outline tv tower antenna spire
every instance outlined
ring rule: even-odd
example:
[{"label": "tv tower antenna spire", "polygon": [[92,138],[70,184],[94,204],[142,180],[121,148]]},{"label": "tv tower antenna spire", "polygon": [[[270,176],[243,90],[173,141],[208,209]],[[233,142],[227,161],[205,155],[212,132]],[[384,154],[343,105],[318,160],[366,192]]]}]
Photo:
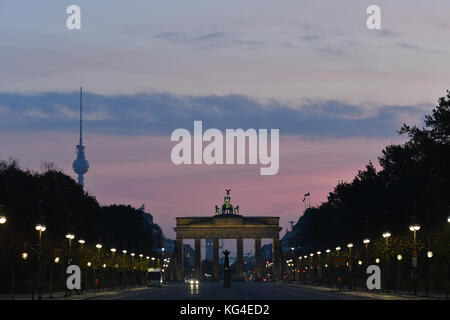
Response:
[{"label": "tv tower antenna spire", "polygon": [[78,144],[82,145],[83,144],[82,141],[82,87],[80,87],[80,143]]},{"label": "tv tower antenna spire", "polygon": [[83,188],[84,186],[84,174],[86,174],[89,168],[89,164],[85,157],[85,146],[83,145],[82,136],[82,87],[80,87],[80,136],[79,143],[76,147],[76,155],[77,157],[73,163],[73,168],[74,172],[78,174],[78,182]]}]

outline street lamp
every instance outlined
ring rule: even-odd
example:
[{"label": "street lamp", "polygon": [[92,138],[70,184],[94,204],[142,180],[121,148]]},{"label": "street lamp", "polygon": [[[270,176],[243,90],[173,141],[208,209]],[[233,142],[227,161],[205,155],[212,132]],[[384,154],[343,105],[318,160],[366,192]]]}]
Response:
[{"label": "street lamp", "polygon": [[21,256],[23,260],[27,260],[28,256],[28,253],[24,252],[24,254],[23,252]]},{"label": "street lamp", "polygon": [[40,300],[42,299],[41,290],[41,261],[42,241],[42,233],[46,231],[46,226],[41,224],[37,224],[35,227],[35,228],[39,233],[39,242],[38,265],[38,299]]},{"label": "street lamp", "polygon": [[96,262],[95,260],[93,272],[94,272],[94,288],[95,288],[94,292],[97,292],[98,288],[97,287],[96,268],[96,266],[100,252],[101,248],[102,248],[102,244],[98,243],[95,246],[97,249]]},{"label": "street lamp", "polygon": [[116,248],[111,248],[110,250],[112,253],[112,263],[114,266],[114,260],[115,262],[114,256],[115,258],[115,252],[117,251]]},{"label": "street lamp", "polygon": [[416,232],[420,230],[420,226],[419,224],[409,225],[409,230],[413,232],[414,236],[414,245],[416,245]]},{"label": "street lamp", "polygon": [[368,264],[368,246],[370,242],[370,239],[366,238],[363,241],[363,242],[365,246],[365,259]]},{"label": "street lamp", "polygon": [[353,246],[352,242],[351,244],[350,242],[349,244],[347,244],[348,249],[349,247],[349,254],[351,257],[351,250]]},{"label": "street lamp", "polygon": [[69,244],[68,253],[68,257],[67,264],[70,265],[71,259],[71,241],[76,237],[73,234],[69,233],[67,234],[66,235],[67,240],[68,238]]},{"label": "street lamp", "polygon": [[430,258],[434,257],[433,256],[433,252],[432,251],[428,251],[427,253],[427,257]]},{"label": "street lamp", "polygon": [[400,261],[403,259],[402,255],[400,254],[397,255],[397,260]]}]

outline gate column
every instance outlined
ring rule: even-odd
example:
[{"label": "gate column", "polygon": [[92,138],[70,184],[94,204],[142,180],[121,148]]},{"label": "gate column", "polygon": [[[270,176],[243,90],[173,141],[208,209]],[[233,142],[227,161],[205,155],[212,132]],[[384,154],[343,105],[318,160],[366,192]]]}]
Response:
[{"label": "gate column", "polygon": [[195,274],[196,280],[201,280],[201,240],[200,238],[196,238],[195,241]]},{"label": "gate column", "polygon": [[213,241],[213,276],[215,281],[219,281],[219,240],[218,238],[214,238]]},{"label": "gate column", "polygon": [[262,277],[262,270],[261,251],[261,239],[257,238],[255,240],[255,265],[256,281],[261,281]]},{"label": "gate column", "polygon": [[237,279],[240,280],[244,280],[243,260],[243,238],[238,238],[236,242],[237,242]]},{"label": "gate column", "polygon": [[183,281],[183,262],[184,258],[183,249],[184,249],[183,244],[183,239],[181,238],[176,240],[176,245],[175,243],[176,249],[175,247],[176,255],[176,280],[179,281]]}]

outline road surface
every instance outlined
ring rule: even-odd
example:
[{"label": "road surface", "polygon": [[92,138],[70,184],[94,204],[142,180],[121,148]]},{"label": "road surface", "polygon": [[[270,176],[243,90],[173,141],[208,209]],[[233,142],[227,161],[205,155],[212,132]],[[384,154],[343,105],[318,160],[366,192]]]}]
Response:
[{"label": "road surface", "polygon": [[202,282],[197,285],[190,285],[187,283],[173,283],[164,285],[162,288],[148,288],[110,295],[96,297],[93,299],[116,300],[188,300],[192,299],[205,300],[349,300],[372,299],[402,299],[402,297],[394,296],[388,296],[372,293],[340,292],[326,288],[315,288],[294,284],[290,284],[270,282],[266,283],[256,282],[232,282],[232,288],[223,288],[223,283],[219,282]]}]

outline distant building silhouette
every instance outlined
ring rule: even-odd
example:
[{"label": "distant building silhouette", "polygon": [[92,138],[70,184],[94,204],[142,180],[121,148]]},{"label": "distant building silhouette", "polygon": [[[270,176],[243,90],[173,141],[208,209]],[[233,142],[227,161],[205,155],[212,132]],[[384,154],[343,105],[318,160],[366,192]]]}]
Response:
[{"label": "distant building silhouette", "polygon": [[89,164],[85,157],[85,146],[83,145],[82,134],[82,87],[80,87],[80,138],[79,143],[76,147],[76,153],[77,157],[73,163],[73,168],[74,172],[78,174],[78,182],[84,189],[84,174],[86,174],[87,173],[89,168]]}]

